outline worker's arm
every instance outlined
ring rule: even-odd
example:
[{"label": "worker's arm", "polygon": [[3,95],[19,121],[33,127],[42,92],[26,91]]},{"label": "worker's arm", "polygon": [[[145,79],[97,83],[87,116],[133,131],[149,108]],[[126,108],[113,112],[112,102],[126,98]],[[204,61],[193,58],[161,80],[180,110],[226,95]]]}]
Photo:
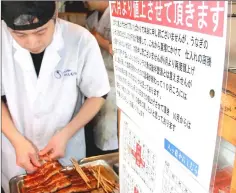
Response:
[{"label": "worker's arm", "polygon": [[82,106],[80,110],[73,120],[68,124],[66,128],[64,128],[62,132],[70,139],[79,129],[84,127],[88,122],[94,118],[94,117],[99,111],[103,105],[105,101],[104,98],[100,97],[96,97],[92,98],[88,98]]},{"label": "worker's arm", "polygon": [[118,128],[118,133],[117,131],[118,139],[118,144],[120,141],[120,128],[121,114],[121,110],[119,107],[117,110],[117,114]]},{"label": "worker's arm", "polygon": [[68,142],[72,137],[74,135],[82,128],[91,120],[92,120],[94,116],[98,113],[104,103],[104,98],[100,97],[96,97],[92,98],[89,98],[85,101],[77,115],[75,116],[69,124],[53,137],[48,144],[40,153],[40,155],[43,155],[49,153],[52,159],[56,159],[62,157],[64,157],[66,146]]},{"label": "worker's arm", "polygon": [[94,30],[90,32],[93,34],[97,41],[100,47],[101,47],[111,54],[112,54],[112,45],[109,41],[109,40],[106,39],[97,32]]},{"label": "worker's arm", "polygon": [[15,149],[16,155],[16,164],[21,167],[25,169],[28,172],[34,172],[37,168],[34,166],[40,166],[40,164],[37,159],[37,154],[36,150],[32,144],[17,130],[13,122],[8,109],[7,105],[3,102],[1,102],[2,108],[2,132],[8,139],[11,143]]}]

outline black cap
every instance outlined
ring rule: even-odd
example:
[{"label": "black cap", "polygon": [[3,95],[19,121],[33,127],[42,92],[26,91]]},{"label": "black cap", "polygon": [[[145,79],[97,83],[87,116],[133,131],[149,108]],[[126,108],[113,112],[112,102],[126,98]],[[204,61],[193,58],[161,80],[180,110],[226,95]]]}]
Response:
[{"label": "black cap", "polygon": [[4,20],[8,27],[14,30],[29,30],[37,28],[42,26],[48,22],[54,15],[56,6],[55,1],[2,1],[2,11],[1,9],[2,15],[2,19]]}]

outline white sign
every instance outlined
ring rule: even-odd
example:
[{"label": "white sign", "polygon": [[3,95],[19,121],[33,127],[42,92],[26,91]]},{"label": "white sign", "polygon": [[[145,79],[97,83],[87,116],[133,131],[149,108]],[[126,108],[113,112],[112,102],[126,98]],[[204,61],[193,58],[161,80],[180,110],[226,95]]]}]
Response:
[{"label": "white sign", "polygon": [[124,114],[121,114],[120,149],[120,193],[149,193],[153,192],[158,193],[207,193],[207,191],[194,179],[190,173],[186,172],[185,167],[180,165],[175,159],[174,157],[170,155],[168,151],[163,147],[162,143],[161,136],[156,136],[149,133],[144,134],[143,129],[140,128],[133,122]]},{"label": "white sign", "polygon": [[[153,164],[148,170],[141,160],[135,166],[127,165],[123,169],[136,174],[150,192],[170,192],[162,190],[156,183],[160,181],[162,171],[166,168],[191,189],[194,187],[190,181],[194,182],[202,187],[205,191],[209,191],[217,132],[225,55],[226,29],[228,2],[219,1],[110,1],[113,45],[117,95],[117,104],[140,128],[138,133],[135,128],[130,136],[134,145],[130,155],[136,155],[140,148],[136,139],[140,139],[145,147],[149,146],[150,151],[154,158],[150,158]],[[151,169],[155,173],[143,174]],[[142,168],[146,171],[140,172],[137,168]],[[121,145],[121,155],[124,150]],[[122,159],[121,163],[127,162]],[[125,132],[123,127],[121,132]]]}]

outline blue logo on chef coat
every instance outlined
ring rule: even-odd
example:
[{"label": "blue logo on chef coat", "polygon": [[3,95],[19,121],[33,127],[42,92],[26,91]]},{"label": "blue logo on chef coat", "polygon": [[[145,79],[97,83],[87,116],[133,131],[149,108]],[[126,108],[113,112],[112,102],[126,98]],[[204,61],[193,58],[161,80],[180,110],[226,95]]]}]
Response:
[{"label": "blue logo on chef coat", "polygon": [[58,79],[60,79],[62,76],[62,72],[60,70],[56,70],[54,73],[54,76]]},{"label": "blue logo on chef coat", "polygon": [[54,73],[55,78],[60,79],[64,76],[65,77],[76,76],[77,74],[77,72],[73,72],[72,70],[67,69],[63,71],[59,70],[56,70]]}]

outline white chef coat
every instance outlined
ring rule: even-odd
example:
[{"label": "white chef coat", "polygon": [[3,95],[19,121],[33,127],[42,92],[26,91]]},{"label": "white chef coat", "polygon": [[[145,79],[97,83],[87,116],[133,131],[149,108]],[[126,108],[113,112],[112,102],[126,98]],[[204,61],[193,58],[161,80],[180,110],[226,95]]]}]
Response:
[{"label": "white chef coat", "polygon": [[[30,53],[26,50],[20,47],[7,30],[6,24],[2,21],[2,95],[6,95],[9,110],[16,128],[40,150],[46,146],[53,135],[61,129],[65,127],[78,112],[84,100],[84,96],[89,97],[100,97],[108,93],[110,89],[108,77],[100,50],[96,40],[87,30],[79,26],[60,19],[58,19],[56,25],[52,43],[46,48],[38,78],[36,74]],[[16,165],[16,158],[14,149],[8,139],[3,135],[2,140],[2,185],[6,193],[9,193],[8,186],[9,180],[16,175],[24,173],[24,170]],[[70,158],[73,157],[78,160],[85,157],[86,150],[85,145],[84,129],[82,127],[68,143],[65,157],[59,160],[62,165],[71,165]]]},{"label": "white chef coat", "polygon": [[[104,105],[100,111],[97,115],[94,120],[94,135],[95,143],[97,147],[104,151],[118,149],[117,118],[116,94],[115,85],[114,69],[113,64],[113,59],[112,55],[102,48],[101,50],[104,61],[108,74],[111,89]],[[111,42],[111,34],[110,15],[110,11],[109,6],[103,13],[99,21],[99,12],[95,11],[87,20],[87,28],[90,30],[94,29],[104,38]]]}]

